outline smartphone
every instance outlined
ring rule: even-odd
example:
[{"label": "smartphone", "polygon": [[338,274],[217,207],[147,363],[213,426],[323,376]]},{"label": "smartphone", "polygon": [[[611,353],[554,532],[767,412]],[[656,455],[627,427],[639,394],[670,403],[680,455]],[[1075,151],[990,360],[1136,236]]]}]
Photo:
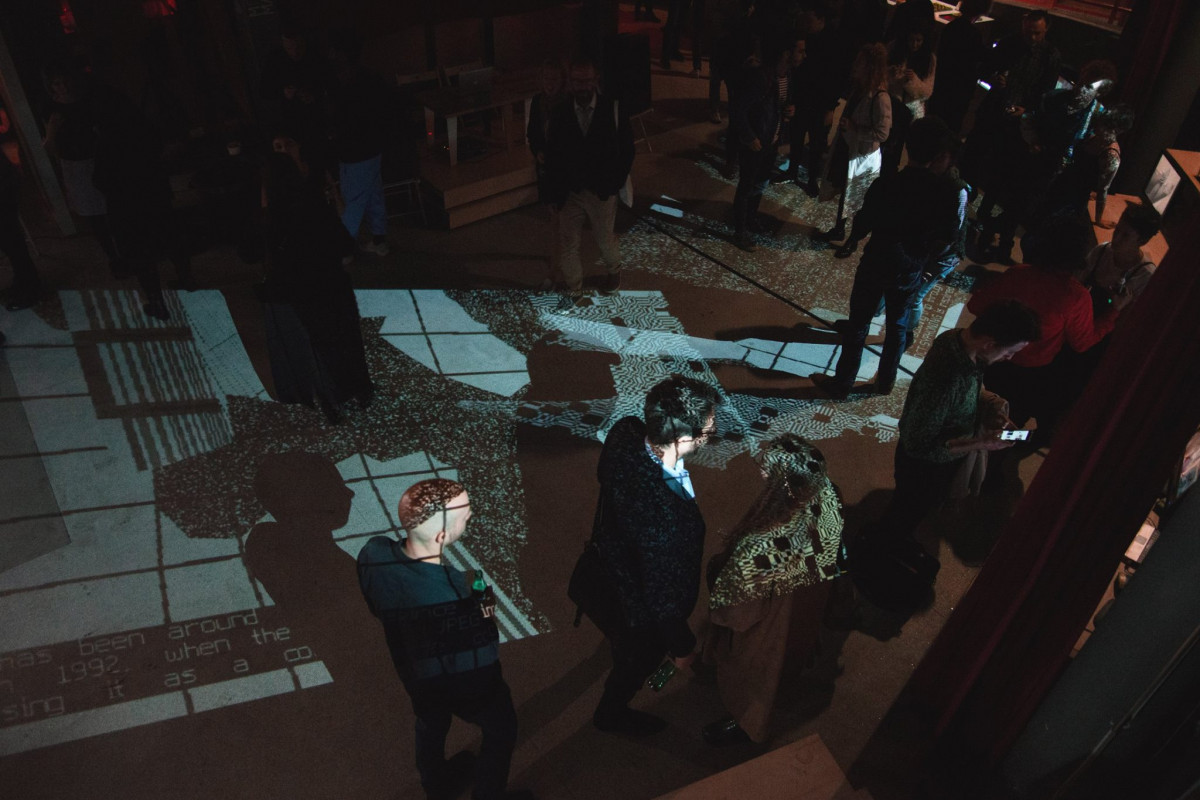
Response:
[{"label": "smartphone", "polygon": [[978,79],[976,84],[986,90],[990,91],[992,88],[991,84],[981,79]]},{"label": "smartphone", "polygon": [[1027,440],[1030,432],[1029,430],[1019,429],[1014,430],[1004,430],[1000,432],[999,439],[1003,441],[1023,441]]}]

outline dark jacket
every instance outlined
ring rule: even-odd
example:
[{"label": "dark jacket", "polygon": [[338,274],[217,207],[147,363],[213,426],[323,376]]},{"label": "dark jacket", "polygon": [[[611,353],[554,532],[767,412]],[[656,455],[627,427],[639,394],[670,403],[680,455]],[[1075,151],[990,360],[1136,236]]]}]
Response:
[{"label": "dark jacket", "polygon": [[627,116],[614,113],[614,101],[598,94],[587,136],[583,135],[576,116],[574,100],[569,98],[552,110],[546,153],[547,177],[554,201],[561,206],[570,192],[591,191],[603,200],[618,193],[623,186],[630,171],[634,156],[634,145],[632,131]]},{"label": "dark jacket", "polygon": [[780,108],[777,80],[773,66],[747,70],[735,96],[735,102],[731,112],[731,127],[736,133],[739,145],[747,149],[756,138],[765,149],[773,143],[780,118]]},{"label": "dark jacket", "polygon": [[698,597],[705,528],[697,502],[672,490],[660,467],[646,452],[644,423],[633,416],[620,420],[608,433],[598,466],[598,478],[601,484],[600,505],[593,534],[603,558],[615,577],[630,627],[657,628],[669,653],[678,657],[692,652],[696,641],[687,623]]},{"label": "dark jacket", "polygon": [[856,242],[870,234],[855,280],[868,279],[883,287],[905,288],[917,286],[929,261],[953,243],[959,232],[959,185],[949,177],[935,174],[924,168],[910,166],[898,173],[877,179],[868,190],[862,208],[855,216],[851,239]]}]

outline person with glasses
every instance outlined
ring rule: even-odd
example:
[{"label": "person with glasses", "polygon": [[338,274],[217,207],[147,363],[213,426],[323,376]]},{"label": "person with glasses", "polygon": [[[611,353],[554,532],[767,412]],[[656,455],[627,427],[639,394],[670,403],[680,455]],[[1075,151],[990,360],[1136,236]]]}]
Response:
[{"label": "person with glasses", "polygon": [[488,592],[475,591],[471,577],[443,560],[444,551],[463,536],[471,515],[470,498],[461,484],[444,478],[421,481],[405,491],[398,504],[398,519],[408,535],[402,542],[380,535],[369,540],[358,555],[359,583],[371,612],[380,619],[395,666],[410,697],[416,717],[416,763],[426,795],[429,799],[458,797],[472,757],[466,751],[446,760],[445,743],[453,715],[482,728],[482,741],[475,767],[474,800],[533,800],[529,792],[509,792],[506,788],[517,731],[517,720],[510,691],[501,674],[498,649],[499,636],[488,602]]},{"label": "person with glasses", "polygon": [[715,412],[722,399],[716,387],[677,374],[653,387],[646,397],[643,420],[631,415],[620,420],[607,432],[598,467],[600,494],[592,538],[619,596],[624,623],[608,633],[614,663],[592,721],[600,731],[648,735],[666,727],[664,719],[629,708],[629,702],[666,656],[680,669],[693,662],[697,639],[687,624],[698,597],[705,528],[692,479],[684,462],[716,434]]}]

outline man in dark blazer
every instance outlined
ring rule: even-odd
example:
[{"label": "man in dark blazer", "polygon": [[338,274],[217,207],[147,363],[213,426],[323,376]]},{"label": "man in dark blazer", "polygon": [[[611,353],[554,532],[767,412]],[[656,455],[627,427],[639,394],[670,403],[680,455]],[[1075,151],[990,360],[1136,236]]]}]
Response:
[{"label": "man in dark blazer", "polygon": [[644,421],[632,416],[621,419],[607,433],[597,472],[601,487],[593,537],[602,559],[616,583],[625,623],[609,637],[614,664],[592,722],[601,731],[640,734],[654,733],[666,727],[663,719],[627,707],[641,686],[667,656],[681,669],[693,661],[697,640],[687,623],[698,596],[705,527],[684,461],[715,432],[715,410],[721,399],[715,387],[677,374],[651,388],[645,402]]},{"label": "man in dark blazer", "polygon": [[599,94],[597,69],[593,63],[581,61],[571,65],[568,81],[571,101],[559,105],[550,123],[549,145],[546,152],[547,177],[554,194],[554,202],[560,209],[561,267],[572,301],[582,297],[583,272],[580,257],[580,242],[584,223],[589,221],[608,272],[602,287],[606,293],[615,292],[620,286],[621,252],[614,230],[618,194],[626,182],[634,157],[633,137],[628,118],[613,99]]}]

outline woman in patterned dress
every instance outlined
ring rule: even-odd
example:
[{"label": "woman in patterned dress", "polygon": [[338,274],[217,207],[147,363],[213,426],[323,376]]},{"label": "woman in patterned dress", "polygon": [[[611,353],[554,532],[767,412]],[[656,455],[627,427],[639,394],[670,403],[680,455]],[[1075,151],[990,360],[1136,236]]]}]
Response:
[{"label": "woman in patterned dress", "polygon": [[709,564],[711,630],[704,650],[705,660],[716,665],[718,689],[730,716],[705,726],[704,738],[714,745],[750,739],[762,743],[769,737],[770,716],[781,682],[802,670],[815,654],[832,579],[839,574],[838,560],[843,525],[840,494],[828,477],[825,459],[818,449],[795,434],[786,434],[768,443],[758,459],[767,486],[732,533],[725,550]]}]

